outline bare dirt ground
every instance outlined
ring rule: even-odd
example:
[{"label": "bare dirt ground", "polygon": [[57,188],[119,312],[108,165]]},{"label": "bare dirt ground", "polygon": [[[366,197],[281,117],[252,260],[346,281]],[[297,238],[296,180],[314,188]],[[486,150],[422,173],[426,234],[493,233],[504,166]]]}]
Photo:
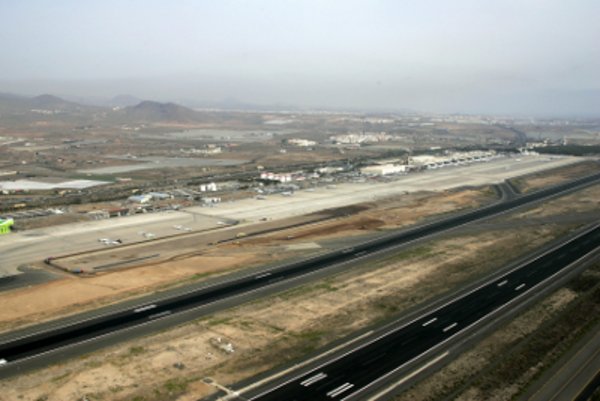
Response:
[{"label": "bare dirt ground", "polygon": [[[54,317],[97,307],[134,296],[143,294],[152,289],[156,289],[167,283],[184,280],[198,274],[206,275],[213,274],[229,270],[237,266],[258,261],[257,255],[239,252],[232,256],[219,255],[209,255],[192,257],[178,262],[174,265],[170,264],[165,265],[161,264],[122,271],[115,275],[111,274],[102,275],[88,279],[81,279],[69,277],[29,288],[21,289],[0,294],[0,297],[7,307],[0,317],[0,327],[6,330],[32,323],[47,320],[49,314]],[[260,255],[267,258],[269,255]]]},{"label": "bare dirt ground", "polygon": [[263,244],[275,241],[289,241],[290,234],[294,240],[321,240],[334,237],[346,238],[353,235],[360,235],[370,231],[392,229],[399,228],[414,224],[428,217],[437,216],[462,209],[473,208],[490,201],[490,189],[486,188],[482,190],[474,190],[470,189],[462,191],[445,192],[433,196],[429,193],[417,193],[405,196],[400,199],[389,199],[371,203],[356,205],[355,208],[360,208],[360,211],[349,216],[331,221],[298,229],[291,233],[287,232],[275,233],[259,238],[248,239],[245,243],[252,244]]},{"label": "bare dirt ground", "polygon": [[580,177],[595,173],[600,171],[600,163],[596,161],[586,161],[579,163],[554,169],[544,171],[515,179],[513,181],[523,194],[529,192],[539,189],[557,184]]},{"label": "bare dirt ground", "polygon": [[596,212],[600,219],[600,185],[594,185],[576,193],[550,201],[521,213],[514,214],[512,218],[518,220],[543,218],[555,215],[580,213],[587,212]]},{"label": "bare dirt ground", "polygon": [[[160,334],[134,340],[35,372],[0,382],[0,393],[8,400],[36,401],[41,398],[48,401],[80,398],[86,396],[91,400],[176,400],[180,401],[195,400],[214,391],[201,382],[202,377],[210,376],[223,384],[230,384],[274,367],[276,362],[292,360],[366,326],[395,315],[412,306],[491,271],[505,263],[503,255],[515,248],[515,240],[525,245],[518,251],[525,253],[565,232],[569,228],[547,226],[541,228],[531,227],[527,229],[494,231],[481,235],[453,236],[409,250],[390,258],[273,296],[251,302]],[[235,351],[229,354],[218,347],[217,338],[232,343]],[[438,279],[442,273],[446,280]]]},{"label": "bare dirt ground", "polygon": [[[357,213],[349,216],[271,234],[210,246],[195,240],[186,248],[182,239],[175,240],[177,251],[173,250],[173,243],[152,246],[153,252],[158,252],[162,247],[170,248],[172,255],[168,261],[147,263],[140,266],[103,272],[91,277],[68,276],[37,286],[0,293],[0,300],[6,307],[6,313],[0,314],[0,331],[5,331],[98,307],[170,287],[202,280],[239,269],[260,264],[266,264],[297,256],[307,257],[309,252],[321,252],[321,248],[292,250],[291,245],[329,238],[347,238],[353,235],[366,234],[382,227],[398,227],[416,222],[433,214],[446,212],[461,208],[476,206],[488,200],[487,191],[467,190],[460,192],[435,194],[423,193],[406,196],[399,200],[389,200],[382,202],[381,206],[373,204],[352,207]],[[104,263],[112,262],[114,254],[106,250]],[[132,253],[128,257],[140,256]],[[90,259],[85,255],[80,259]],[[103,263],[95,259],[96,264]]]}]

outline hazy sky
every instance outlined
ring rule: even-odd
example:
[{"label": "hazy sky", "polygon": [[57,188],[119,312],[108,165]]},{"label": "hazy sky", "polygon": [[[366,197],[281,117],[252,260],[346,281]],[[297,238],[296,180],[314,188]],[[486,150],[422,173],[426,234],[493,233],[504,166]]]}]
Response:
[{"label": "hazy sky", "polygon": [[232,98],[251,103],[364,108],[408,109],[449,112],[600,114],[600,1],[596,0],[389,0],[241,1],[63,0],[0,0],[0,91],[33,94],[48,92],[61,95],[108,96],[124,93],[161,100],[215,101]]}]

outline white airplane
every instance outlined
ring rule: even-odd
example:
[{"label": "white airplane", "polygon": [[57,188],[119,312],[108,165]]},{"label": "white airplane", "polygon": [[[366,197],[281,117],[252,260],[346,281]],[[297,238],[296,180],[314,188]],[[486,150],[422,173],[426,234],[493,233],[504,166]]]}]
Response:
[{"label": "white airplane", "polygon": [[118,239],[114,240],[107,238],[100,238],[102,239],[97,240],[105,245],[117,245],[122,244],[122,240]]}]

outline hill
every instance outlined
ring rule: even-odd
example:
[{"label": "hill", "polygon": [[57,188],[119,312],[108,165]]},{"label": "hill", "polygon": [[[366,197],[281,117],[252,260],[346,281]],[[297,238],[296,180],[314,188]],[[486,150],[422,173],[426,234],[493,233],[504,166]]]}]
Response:
[{"label": "hill", "polygon": [[0,93],[0,111],[5,113],[22,115],[37,111],[46,111],[54,113],[77,113],[96,110],[97,108],[83,105],[63,99],[53,95],[45,94],[33,97],[29,97],[5,93]]},{"label": "hill", "polygon": [[153,101],[143,101],[134,106],[125,107],[122,111],[127,120],[142,122],[168,122],[187,123],[200,121],[200,114],[192,109],[173,103],[161,103]]},{"label": "hill", "polygon": [[107,105],[113,107],[121,107],[134,106],[140,103],[142,100],[134,96],[126,94],[121,94],[123,95],[118,95],[114,97],[107,102]]},{"label": "hill", "polygon": [[44,94],[28,99],[26,103],[27,106],[33,109],[53,110],[68,111],[77,111],[87,107],[80,104],[68,101],[53,95],[48,94]]}]

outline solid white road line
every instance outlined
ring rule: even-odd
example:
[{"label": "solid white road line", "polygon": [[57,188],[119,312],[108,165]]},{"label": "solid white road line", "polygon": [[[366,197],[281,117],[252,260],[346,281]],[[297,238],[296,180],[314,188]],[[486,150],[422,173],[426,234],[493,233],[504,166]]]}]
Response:
[{"label": "solid white road line", "polygon": [[[377,394],[371,397],[368,401],[374,401],[378,399],[388,392],[404,383],[417,375],[426,369],[440,361],[442,359],[449,355],[449,351],[446,351],[419,368],[413,371],[409,374],[401,379],[397,382],[388,387]],[[340,401],[345,401],[353,395],[350,395]]]}]

